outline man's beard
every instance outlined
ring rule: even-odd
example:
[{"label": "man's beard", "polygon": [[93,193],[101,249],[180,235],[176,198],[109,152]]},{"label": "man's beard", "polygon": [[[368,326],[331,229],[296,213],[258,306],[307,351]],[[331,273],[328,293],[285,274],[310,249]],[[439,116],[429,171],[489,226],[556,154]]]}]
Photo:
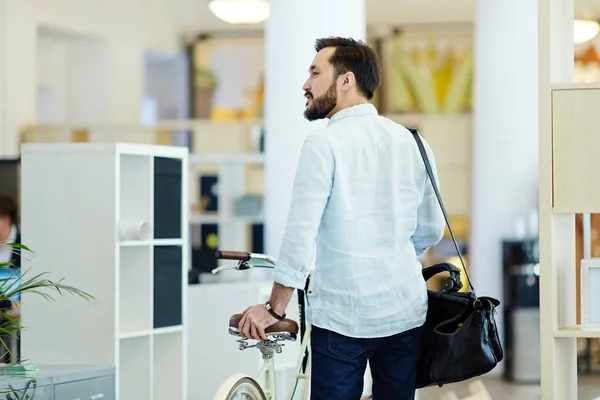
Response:
[{"label": "man's beard", "polygon": [[334,110],[337,105],[337,99],[336,86],[335,81],[333,83],[325,94],[317,98],[313,98],[311,104],[305,109],[304,114],[305,118],[310,121],[313,121],[326,118],[330,113],[330,112]]}]

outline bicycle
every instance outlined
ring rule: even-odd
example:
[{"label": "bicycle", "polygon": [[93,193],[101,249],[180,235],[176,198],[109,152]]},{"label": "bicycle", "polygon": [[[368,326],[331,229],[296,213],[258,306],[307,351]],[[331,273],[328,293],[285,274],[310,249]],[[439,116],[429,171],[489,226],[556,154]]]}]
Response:
[{"label": "bicycle", "polygon": [[[303,379],[304,383],[301,400],[309,400],[310,378],[310,353],[309,349],[310,325],[304,323],[304,291],[299,291],[298,296],[300,311],[301,326],[295,321],[287,318],[279,321],[265,330],[268,340],[258,340],[255,344],[249,345],[248,339],[241,337],[238,327],[243,314],[235,314],[230,317],[229,324],[229,334],[239,338],[237,342],[241,351],[251,348],[257,348],[262,353],[263,365],[257,376],[235,373],[222,383],[214,396],[212,400],[232,400],[236,399],[253,400],[276,400],[276,386],[274,356],[282,352],[286,342],[295,342],[300,334],[301,343],[299,356],[295,370],[295,375],[292,381],[287,399],[292,400],[296,394],[299,381]],[[217,274],[226,270],[247,270],[253,268],[274,268],[276,260],[272,257],[263,254],[237,251],[216,251],[216,258],[223,260],[232,260],[238,263],[220,266],[211,272]],[[264,379],[264,387],[258,383]]]}]

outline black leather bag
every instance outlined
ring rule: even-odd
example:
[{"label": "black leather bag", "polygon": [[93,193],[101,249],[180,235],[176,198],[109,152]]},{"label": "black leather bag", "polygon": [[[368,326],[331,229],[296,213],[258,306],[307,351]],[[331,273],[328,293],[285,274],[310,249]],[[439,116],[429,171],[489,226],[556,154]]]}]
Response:
[{"label": "black leather bag", "polygon": [[422,339],[422,349],[417,371],[417,388],[435,385],[441,386],[445,384],[466,380],[490,372],[503,358],[503,351],[499,337],[495,319],[496,309],[500,303],[497,299],[477,296],[470,280],[444,206],[425,150],[417,130],[409,128],[418,145],[430,179],[450,232],[469,285],[469,290],[461,292],[462,284],[460,277],[461,270],[449,263],[438,264],[423,269],[423,276],[426,281],[439,273],[448,272],[449,276],[440,291],[428,290],[428,311]]}]

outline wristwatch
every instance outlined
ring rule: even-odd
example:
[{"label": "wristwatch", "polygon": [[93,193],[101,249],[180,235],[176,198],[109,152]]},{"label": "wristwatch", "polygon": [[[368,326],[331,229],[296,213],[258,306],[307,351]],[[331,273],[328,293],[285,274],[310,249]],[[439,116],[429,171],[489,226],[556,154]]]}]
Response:
[{"label": "wristwatch", "polygon": [[270,314],[277,319],[280,320],[284,319],[286,316],[285,312],[283,315],[284,316],[279,315],[273,311],[273,310],[270,304],[270,300],[266,302],[266,307]]}]

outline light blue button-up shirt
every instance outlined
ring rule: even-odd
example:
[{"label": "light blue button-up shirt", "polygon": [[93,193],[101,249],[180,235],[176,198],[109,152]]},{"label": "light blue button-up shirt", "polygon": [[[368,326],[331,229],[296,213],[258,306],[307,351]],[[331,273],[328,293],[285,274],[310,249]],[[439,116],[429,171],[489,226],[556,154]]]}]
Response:
[{"label": "light blue button-up shirt", "polygon": [[[313,291],[308,296],[307,320],[313,325],[348,336],[366,338],[390,336],[423,325],[427,311],[427,291],[417,256],[442,239],[445,221],[429,180],[415,140],[408,129],[378,114],[373,104],[362,104],[341,110],[330,119],[327,126],[309,135],[303,144],[296,174],[288,217],[273,277],[276,282],[288,287],[303,288],[314,264],[311,278]],[[425,140],[425,146],[437,180],[434,155]]]}]

